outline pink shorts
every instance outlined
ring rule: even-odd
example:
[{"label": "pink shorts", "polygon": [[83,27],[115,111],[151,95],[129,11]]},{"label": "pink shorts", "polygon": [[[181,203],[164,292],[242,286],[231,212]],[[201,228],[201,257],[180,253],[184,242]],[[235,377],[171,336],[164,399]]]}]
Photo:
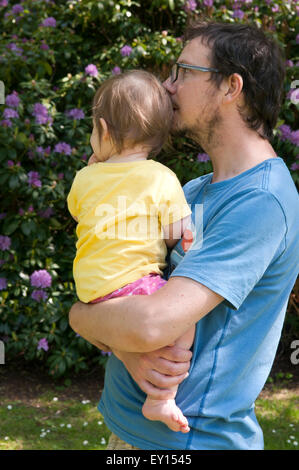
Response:
[{"label": "pink shorts", "polygon": [[128,296],[135,295],[150,295],[165,285],[167,281],[163,279],[159,274],[152,273],[141,278],[133,282],[122,287],[103,297],[100,297],[90,302],[91,303],[96,303],[118,297]]}]

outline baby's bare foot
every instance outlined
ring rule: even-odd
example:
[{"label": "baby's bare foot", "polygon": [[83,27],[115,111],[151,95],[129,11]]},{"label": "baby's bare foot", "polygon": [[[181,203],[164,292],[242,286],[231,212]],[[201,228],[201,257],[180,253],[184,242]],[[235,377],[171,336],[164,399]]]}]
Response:
[{"label": "baby's bare foot", "polygon": [[162,422],[168,426],[172,431],[186,433],[190,431],[187,420],[180,409],[177,406],[174,399],[164,400],[154,400],[150,398],[147,398],[143,406],[142,410],[143,414],[147,419],[152,420],[157,420]]}]

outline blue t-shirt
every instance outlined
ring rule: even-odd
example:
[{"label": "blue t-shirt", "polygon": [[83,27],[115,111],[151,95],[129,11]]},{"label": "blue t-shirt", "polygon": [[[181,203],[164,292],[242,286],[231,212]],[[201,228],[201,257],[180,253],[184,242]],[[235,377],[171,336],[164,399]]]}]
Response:
[{"label": "blue t-shirt", "polygon": [[176,402],[188,419],[191,430],[186,434],[173,432],[161,422],[148,420],[143,417],[141,409],[146,397],[121,362],[113,354],[109,359],[106,369],[104,390],[98,407],[109,429],[125,441],[141,449],[158,450],[195,449],[263,449],[263,434],[254,414],[254,403],[265,383],[272,366],[280,337],[289,296],[298,274],[299,250],[299,203],[297,191],[289,172],[282,159],[278,157],[269,159],[231,179],[211,184],[212,174],[205,175],[189,182],[183,189],[192,210],[194,242],[188,250],[181,240],[172,251],[170,259],[170,276],[183,276],[200,282],[226,299],[197,323],[191,364],[188,377],[178,388]]}]

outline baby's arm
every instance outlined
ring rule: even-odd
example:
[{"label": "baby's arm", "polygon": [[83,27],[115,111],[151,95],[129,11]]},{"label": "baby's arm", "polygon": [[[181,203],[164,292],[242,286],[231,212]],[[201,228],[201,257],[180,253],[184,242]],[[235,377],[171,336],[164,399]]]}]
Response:
[{"label": "baby's arm", "polygon": [[189,225],[191,221],[191,215],[188,216],[178,221],[163,227],[164,235],[165,242],[168,247],[171,248],[180,240],[184,232],[187,228]]}]

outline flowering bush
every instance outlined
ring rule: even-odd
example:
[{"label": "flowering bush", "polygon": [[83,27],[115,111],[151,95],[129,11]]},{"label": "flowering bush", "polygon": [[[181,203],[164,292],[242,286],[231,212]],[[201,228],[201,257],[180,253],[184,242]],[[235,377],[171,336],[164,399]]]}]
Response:
[{"label": "flowering bush", "polygon": [[[77,299],[72,276],[72,264],[75,253],[75,224],[67,211],[66,200],[75,172],[86,164],[86,160],[91,153],[89,142],[91,127],[91,102],[96,89],[105,78],[129,68],[144,68],[152,71],[162,79],[166,77],[171,64],[179,54],[182,44],[181,38],[187,19],[202,17],[231,22],[254,22],[276,37],[285,50],[287,65],[287,78],[285,82],[285,98],[273,143],[275,150],[284,158],[292,173],[294,180],[298,181],[299,157],[299,131],[294,127],[298,121],[299,83],[294,80],[298,67],[298,7],[295,1],[247,0],[177,0],[134,1],[130,0],[92,2],[88,0],[71,0],[56,3],[52,0],[25,0],[18,3],[5,0],[0,0],[0,13],[2,28],[0,48],[0,79],[5,85],[5,102],[0,101],[0,135],[2,145],[0,151],[0,184],[2,189],[0,221],[0,283],[1,305],[0,337],[6,342],[6,358],[22,356],[28,361],[39,360],[54,377],[85,368],[90,362],[103,363],[106,359],[90,345],[72,331],[68,325],[68,310]],[[191,142],[185,139],[174,141],[174,150],[164,151],[158,158],[176,172],[182,183],[211,171],[210,158]]]}]

